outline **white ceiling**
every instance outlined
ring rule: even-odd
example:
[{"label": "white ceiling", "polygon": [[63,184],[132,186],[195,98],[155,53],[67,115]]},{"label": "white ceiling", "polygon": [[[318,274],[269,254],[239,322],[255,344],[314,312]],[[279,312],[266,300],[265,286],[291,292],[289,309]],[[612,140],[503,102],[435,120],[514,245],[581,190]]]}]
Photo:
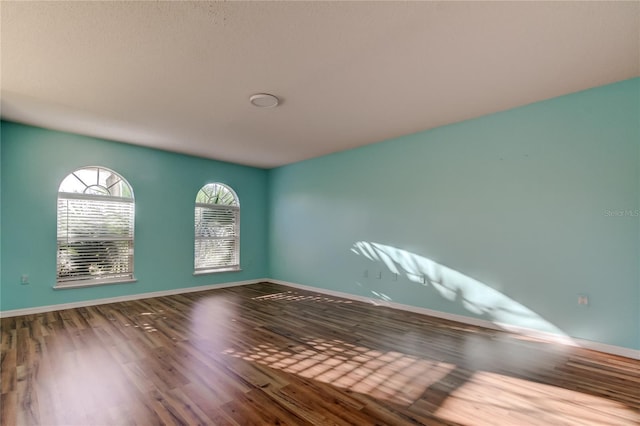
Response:
[{"label": "white ceiling", "polygon": [[[483,115],[640,75],[640,2],[176,2],[1,2],[1,54],[2,116],[8,120],[259,167],[273,167]],[[252,108],[247,98],[256,91],[277,94],[284,102],[275,109]]]}]

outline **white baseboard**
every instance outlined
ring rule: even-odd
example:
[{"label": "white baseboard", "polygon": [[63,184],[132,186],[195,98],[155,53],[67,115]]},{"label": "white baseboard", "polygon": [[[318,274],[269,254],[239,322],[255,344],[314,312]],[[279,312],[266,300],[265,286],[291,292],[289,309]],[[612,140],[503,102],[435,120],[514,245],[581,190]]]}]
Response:
[{"label": "white baseboard", "polygon": [[267,278],[174,289],[84,301],[4,311],[0,311],[0,318],[26,315],[119,302],[136,300],[224,288],[254,284],[262,282],[268,282],[318,293],[406,311],[485,328],[506,331],[546,341],[578,347],[640,360],[640,350],[617,346],[581,339],[542,332],[538,330],[506,324],[492,322],[485,320],[387,301],[336,291],[279,280]]},{"label": "white baseboard", "polygon": [[269,281],[269,279],[260,279],[231,282],[216,284],[174,289],[114,297],[90,300],[68,303],[11,310],[4,311],[0,311],[0,318],[34,314],[76,308],[106,304],[119,302],[136,300],[187,293],[246,285]]},{"label": "white baseboard", "polygon": [[379,306],[383,306],[453,321],[485,328],[509,332],[545,341],[583,348],[634,359],[640,360],[640,350],[606,344],[567,336],[563,336],[524,327],[501,323],[494,323],[490,321],[413,306],[356,295],[279,280],[267,279],[266,281],[273,283],[318,293],[367,303]]}]

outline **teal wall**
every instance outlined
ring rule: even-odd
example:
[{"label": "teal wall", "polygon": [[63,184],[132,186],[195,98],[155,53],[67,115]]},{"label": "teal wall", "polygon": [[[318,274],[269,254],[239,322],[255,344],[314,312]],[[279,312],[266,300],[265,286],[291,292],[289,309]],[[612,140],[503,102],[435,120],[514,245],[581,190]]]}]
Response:
[{"label": "teal wall", "polygon": [[[269,171],[270,188],[269,265],[272,278],[502,323],[531,327],[607,344],[640,349],[640,201],[640,79],[633,79],[380,143],[286,166]],[[589,306],[577,305],[579,293],[589,296]]]},{"label": "teal wall", "polygon": [[[1,122],[1,255],[0,310],[34,307],[236,281],[262,278],[267,275],[267,171],[259,169],[187,156],[6,122]],[[136,202],[135,255],[134,263],[136,283],[98,286],[75,289],[54,290],[56,275],[56,212],[57,189],[62,179],[75,169],[89,165],[100,165],[114,170],[126,178],[133,188]],[[193,212],[196,193],[204,184],[215,181],[222,182],[232,187],[238,195],[241,203],[241,271],[193,276]],[[30,284],[20,285],[20,274],[29,274]]]},{"label": "teal wall", "polygon": [[[640,167],[640,79],[633,79],[472,120],[267,171],[6,122],[0,126],[0,307],[2,311],[267,277],[502,323],[525,326],[609,344],[640,349]],[[122,174],[134,188],[136,199],[135,283],[75,289],[55,290],[55,232],[57,186],[67,173],[85,165],[102,165]],[[213,181],[225,182],[237,191],[241,202],[241,271],[193,277],[193,200],[199,187]],[[578,294],[589,296],[589,306],[577,305]],[[20,274],[30,275],[30,285],[20,285]]]}]

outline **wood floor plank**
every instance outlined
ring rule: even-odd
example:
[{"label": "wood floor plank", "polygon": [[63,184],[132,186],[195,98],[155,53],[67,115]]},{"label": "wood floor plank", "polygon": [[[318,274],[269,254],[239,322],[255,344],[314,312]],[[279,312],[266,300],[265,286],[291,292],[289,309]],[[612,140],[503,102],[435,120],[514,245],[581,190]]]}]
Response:
[{"label": "wood floor plank", "polygon": [[302,417],[288,410],[276,401],[270,398],[260,389],[254,389],[242,395],[237,399],[224,405],[223,410],[238,423],[252,425],[273,425],[312,426],[312,423],[308,422]]},{"label": "wood floor plank", "polygon": [[19,405],[17,391],[13,391],[9,392],[0,394],[0,425],[17,425],[18,411]]},{"label": "wood floor plank", "polygon": [[640,361],[543,341],[269,283],[251,285],[0,319],[0,426],[28,425],[143,425],[421,425],[640,425]]}]

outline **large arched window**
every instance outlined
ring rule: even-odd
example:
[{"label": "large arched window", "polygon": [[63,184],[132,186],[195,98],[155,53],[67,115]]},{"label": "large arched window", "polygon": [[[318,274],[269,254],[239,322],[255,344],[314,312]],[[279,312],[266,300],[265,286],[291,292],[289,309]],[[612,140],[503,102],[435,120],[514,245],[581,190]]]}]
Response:
[{"label": "large arched window", "polygon": [[240,212],[238,197],[232,189],[222,183],[210,183],[201,188],[196,197],[195,210],[195,245],[194,256],[195,274],[239,270],[240,266],[239,256],[240,250],[240,234],[239,230]]},{"label": "large arched window", "polygon": [[61,183],[58,194],[57,223],[57,287],[71,287],[120,282],[133,281],[134,215],[134,201],[132,188],[123,177],[111,170],[100,167],[85,167],[70,173]]}]

